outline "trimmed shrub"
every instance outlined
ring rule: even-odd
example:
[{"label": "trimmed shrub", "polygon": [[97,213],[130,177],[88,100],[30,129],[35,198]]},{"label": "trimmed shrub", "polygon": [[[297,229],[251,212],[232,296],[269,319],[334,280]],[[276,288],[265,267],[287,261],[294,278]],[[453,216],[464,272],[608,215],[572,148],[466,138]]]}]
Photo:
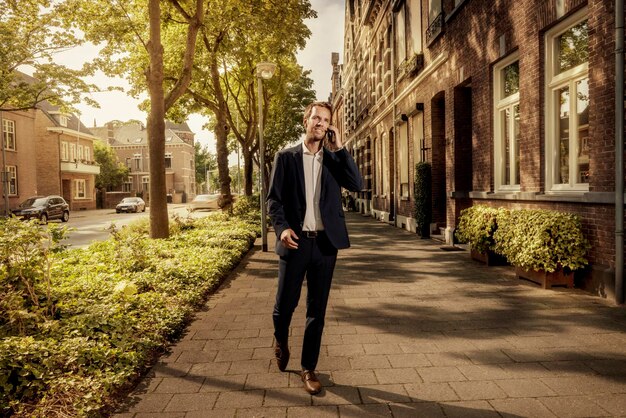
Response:
[{"label": "trimmed shrub", "polygon": [[432,221],[432,180],[431,167],[430,163],[424,162],[418,162],[415,167],[414,198],[414,214],[416,221],[416,231],[421,237],[426,238],[430,237],[430,224]]},{"label": "trimmed shrub", "polygon": [[461,211],[458,225],[455,232],[456,238],[463,243],[469,243],[471,248],[481,253],[485,253],[490,250],[494,252],[495,246],[494,233],[498,227],[497,218],[506,211],[502,208],[498,209],[482,205],[475,205]]},{"label": "trimmed shrub", "polygon": [[560,268],[573,271],[583,267],[588,263],[585,257],[590,245],[583,235],[580,219],[576,215],[547,210],[533,209],[503,211],[497,218],[498,227],[494,234],[496,252],[505,256],[512,265],[528,270],[544,270],[548,272],[553,272]]}]

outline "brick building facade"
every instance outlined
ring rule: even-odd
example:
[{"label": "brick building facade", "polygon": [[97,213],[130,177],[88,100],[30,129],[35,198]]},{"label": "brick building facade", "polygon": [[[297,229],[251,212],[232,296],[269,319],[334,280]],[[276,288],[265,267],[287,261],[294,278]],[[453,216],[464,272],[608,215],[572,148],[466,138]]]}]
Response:
[{"label": "brick building facade", "polygon": [[[103,127],[92,128],[93,132],[112,147],[120,162],[126,165],[130,169],[129,177],[123,186],[122,191],[140,195],[149,203],[149,159],[147,130],[143,124],[138,122],[115,125],[110,123]],[[190,201],[196,195],[194,134],[186,123],[176,124],[166,120],[165,147],[166,189],[171,203],[184,203]]]},{"label": "brick building facade", "polygon": [[346,143],[366,177],[366,187],[357,197],[359,211],[415,232],[413,213],[413,181],[415,164],[420,161],[431,162],[433,178],[433,231],[442,231],[446,242],[451,243],[460,210],[476,204],[514,208],[543,208],[575,213],[581,216],[585,234],[593,246],[588,255],[591,265],[578,280],[578,285],[605,295],[612,294],[615,257],[614,184],[615,121],[614,116],[615,66],[614,3],[600,0],[525,0],[514,2],[499,0],[346,0],[344,59],[341,76],[341,100],[333,96],[333,101],[343,104]]}]

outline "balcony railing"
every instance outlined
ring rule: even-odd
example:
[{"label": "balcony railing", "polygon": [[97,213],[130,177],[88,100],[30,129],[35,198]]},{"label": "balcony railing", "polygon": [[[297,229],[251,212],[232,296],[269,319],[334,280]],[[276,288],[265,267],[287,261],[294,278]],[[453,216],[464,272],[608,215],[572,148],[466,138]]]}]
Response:
[{"label": "balcony railing", "polygon": [[443,27],[444,19],[444,15],[441,11],[437,16],[431,23],[428,28],[426,32],[426,40],[428,44],[437,37],[441,32]]},{"label": "balcony railing", "polygon": [[61,161],[61,171],[66,172],[86,174],[94,174],[96,175],[100,173],[100,166],[95,162],[79,160],[80,161],[67,162],[69,161]]}]

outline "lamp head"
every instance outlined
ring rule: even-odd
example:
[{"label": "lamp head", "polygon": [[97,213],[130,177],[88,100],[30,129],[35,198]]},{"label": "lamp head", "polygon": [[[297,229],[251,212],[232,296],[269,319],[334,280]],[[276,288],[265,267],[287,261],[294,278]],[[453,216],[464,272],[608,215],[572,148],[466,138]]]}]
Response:
[{"label": "lamp head", "polygon": [[272,78],[274,73],[276,69],[276,64],[269,62],[259,62],[256,67],[257,77],[259,77],[267,80]]}]

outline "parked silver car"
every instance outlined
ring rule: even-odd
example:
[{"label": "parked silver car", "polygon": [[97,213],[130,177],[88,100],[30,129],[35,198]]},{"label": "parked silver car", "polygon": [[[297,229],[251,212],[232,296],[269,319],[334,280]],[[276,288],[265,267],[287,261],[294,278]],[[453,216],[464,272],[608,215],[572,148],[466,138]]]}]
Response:
[{"label": "parked silver car", "polygon": [[13,215],[22,219],[27,220],[34,218],[38,219],[45,224],[49,220],[58,219],[66,223],[69,219],[69,205],[61,196],[55,195],[51,195],[49,196],[34,196],[27,199],[20,204],[16,209],[12,210]]},{"label": "parked silver car", "polygon": [[136,213],[140,212],[145,212],[146,208],[145,202],[142,198],[136,197],[127,197],[123,198],[121,202],[117,204],[116,209],[116,213],[127,212],[132,212]]}]

